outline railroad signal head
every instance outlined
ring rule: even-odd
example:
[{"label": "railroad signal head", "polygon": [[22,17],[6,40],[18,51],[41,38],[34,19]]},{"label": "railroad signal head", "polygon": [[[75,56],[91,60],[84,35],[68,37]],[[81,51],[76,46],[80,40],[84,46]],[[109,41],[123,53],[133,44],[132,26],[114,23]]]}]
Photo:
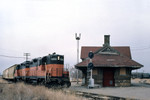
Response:
[{"label": "railroad signal head", "polygon": [[94,54],[91,50],[88,55],[88,57],[92,59],[94,56]]},{"label": "railroad signal head", "polygon": [[91,61],[88,65],[88,67],[90,70],[93,69],[94,66],[92,62]]}]

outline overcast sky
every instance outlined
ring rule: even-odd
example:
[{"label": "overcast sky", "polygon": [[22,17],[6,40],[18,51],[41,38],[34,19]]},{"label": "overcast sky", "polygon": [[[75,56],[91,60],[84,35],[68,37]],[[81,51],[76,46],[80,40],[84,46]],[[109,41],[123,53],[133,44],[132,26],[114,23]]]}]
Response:
[{"label": "overcast sky", "polygon": [[[76,51],[77,43],[75,39],[75,33],[81,33],[80,48],[81,51],[81,46],[102,46],[104,41],[104,35],[109,33],[110,37],[111,46],[130,46],[133,60],[134,60],[144,65],[144,67],[138,71],[150,72],[150,0],[0,0],[0,55],[12,56],[19,57],[23,57],[23,53],[27,52],[31,54],[30,58],[40,57],[55,52],[61,54],[65,56],[65,64],[72,66],[76,64]],[[14,64],[23,62],[26,59],[20,58],[12,58],[4,57],[0,56],[0,72]]]}]

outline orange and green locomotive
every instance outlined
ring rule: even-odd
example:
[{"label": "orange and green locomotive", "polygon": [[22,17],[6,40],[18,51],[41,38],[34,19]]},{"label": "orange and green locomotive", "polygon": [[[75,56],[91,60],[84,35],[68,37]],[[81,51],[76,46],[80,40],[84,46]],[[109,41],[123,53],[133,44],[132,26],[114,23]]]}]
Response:
[{"label": "orange and green locomotive", "polygon": [[[20,64],[18,64],[14,66],[16,68],[10,67],[14,69],[13,72],[13,80],[16,81],[24,81],[30,83],[39,84],[43,84],[47,86],[52,86],[57,84],[58,85],[65,86],[69,87],[71,84],[69,77],[69,71],[66,70],[65,72],[64,67],[64,56],[53,53],[46,56],[33,59],[30,61],[26,61]],[[9,69],[8,67],[3,73],[3,78],[8,79],[10,78],[5,76],[10,73],[8,72],[10,71],[5,71]]]}]

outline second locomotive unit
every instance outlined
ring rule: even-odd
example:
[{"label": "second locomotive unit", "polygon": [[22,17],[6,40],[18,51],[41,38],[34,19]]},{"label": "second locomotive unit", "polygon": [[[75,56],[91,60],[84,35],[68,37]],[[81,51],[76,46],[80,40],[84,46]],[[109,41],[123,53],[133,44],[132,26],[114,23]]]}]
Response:
[{"label": "second locomotive unit", "polygon": [[58,85],[65,86],[69,87],[71,84],[69,77],[69,71],[65,71],[64,68],[64,56],[53,53],[46,56],[33,59],[30,61],[26,61],[20,64],[15,65],[11,67],[10,67],[3,72],[3,78],[8,80],[10,79],[16,81],[24,81],[29,83],[40,84],[44,84],[48,86],[52,86],[57,84]]}]

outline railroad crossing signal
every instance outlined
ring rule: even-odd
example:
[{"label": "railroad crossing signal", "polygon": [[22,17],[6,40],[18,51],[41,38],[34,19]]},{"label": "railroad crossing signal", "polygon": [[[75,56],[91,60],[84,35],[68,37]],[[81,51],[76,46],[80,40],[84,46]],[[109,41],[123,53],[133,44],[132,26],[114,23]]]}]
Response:
[{"label": "railroad crossing signal", "polygon": [[92,58],[94,57],[94,54],[91,50],[88,55],[88,56],[90,59],[90,61],[88,65],[88,70],[90,70],[91,74],[90,72],[91,75],[90,76],[88,88],[93,87],[94,87],[94,79],[92,77],[92,70],[94,66],[92,62]]},{"label": "railroad crossing signal", "polygon": [[90,64],[89,62],[88,67],[90,70],[93,69],[94,66],[92,62],[92,58],[94,57],[94,54],[91,50],[88,55],[88,56],[90,59]]}]

